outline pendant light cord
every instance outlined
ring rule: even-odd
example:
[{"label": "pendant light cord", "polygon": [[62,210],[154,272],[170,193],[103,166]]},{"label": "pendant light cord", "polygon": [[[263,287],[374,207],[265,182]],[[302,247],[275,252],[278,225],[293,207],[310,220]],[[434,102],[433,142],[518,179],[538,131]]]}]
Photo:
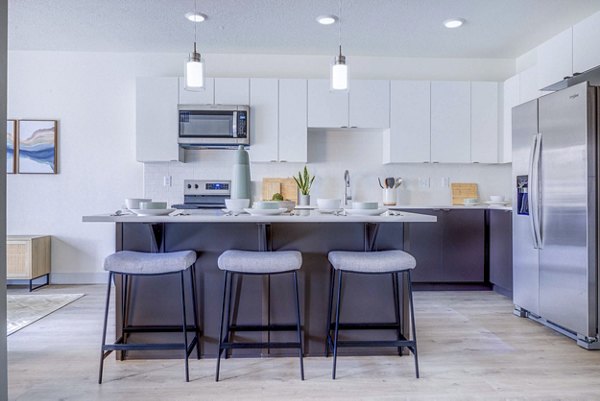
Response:
[{"label": "pendant light cord", "polygon": [[341,57],[342,53],[342,0],[339,0],[339,54]]},{"label": "pendant light cord", "polygon": [[[197,23],[198,22],[194,21],[194,53],[197,53],[196,47],[197,37]],[[194,11],[195,17],[197,14],[197,0],[194,0]]]}]

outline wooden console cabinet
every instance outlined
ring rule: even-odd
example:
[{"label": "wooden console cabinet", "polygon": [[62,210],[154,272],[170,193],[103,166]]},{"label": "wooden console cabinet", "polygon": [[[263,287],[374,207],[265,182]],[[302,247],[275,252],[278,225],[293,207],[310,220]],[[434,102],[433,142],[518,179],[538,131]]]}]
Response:
[{"label": "wooden console cabinet", "polygon": [[[48,285],[51,266],[51,236],[14,235],[7,235],[7,279],[29,280],[29,291]],[[33,287],[33,280],[46,276],[46,280],[43,284]]]}]

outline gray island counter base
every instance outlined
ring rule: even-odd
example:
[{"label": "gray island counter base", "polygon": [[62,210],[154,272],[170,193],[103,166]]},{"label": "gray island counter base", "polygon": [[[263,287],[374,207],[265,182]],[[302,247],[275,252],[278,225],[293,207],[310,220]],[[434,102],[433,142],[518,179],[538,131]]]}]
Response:
[{"label": "gray island counter base", "polygon": [[[223,279],[223,275],[217,266],[217,258],[223,252],[230,249],[257,251],[282,250],[299,250],[303,256],[303,264],[299,273],[300,297],[305,354],[311,356],[323,356],[325,348],[329,273],[328,252],[334,250],[362,251],[400,249],[410,252],[410,225],[437,222],[436,216],[407,212],[398,212],[393,215],[369,216],[338,216],[313,212],[307,216],[195,215],[159,216],[112,215],[108,214],[84,216],[82,222],[99,223],[116,223],[116,251],[168,252],[189,249],[199,252],[196,264],[198,295],[198,304],[203,335],[201,340],[203,356],[216,357]],[[239,324],[289,323],[294,315],[295,306],[279,281],[286,279],[278,276],[260,277],[238,277],[234,284],[237,288],[232,317],[240,316]],[[175,277],[162,276],[137,278],[130,281],[132,297],[130,305],[129,319],[132,325],[179,324],[180,299],[176,295],[180,285]],[[349,275],[344,283],[343,294],[345,299],[340,321],[391,322],[395,321],[395,312],[391,302],[393,291],[392,279],[386,275],[367,277]],[[235,335],[245,341],[289,341],[294,333],[279,332],[263,333],[244,332]],[[267,350],[235,349],[232,356],[283,356],[295,351],[273,349]],[[130,350],[127,358],[180,357],[179,352],[163,351],[141,353]],[[121,281],[116,281],[116,336],[121,334]],[[407,291],[402,290],[401,316],[404,327],[409,327]],[[350,348],[343,350],[343,355],[379,352],[383,354],[393,353],[390,349],[372,350]],[[360,331],[339,334],[346,340],[360,339],[373,333]],[[396,338],[396,330],[377,334],[384,340]],[[159,341],[173,339],[178,333],[160,334]],[[148,334],[132,333],[129,341],[134,341]]]}]

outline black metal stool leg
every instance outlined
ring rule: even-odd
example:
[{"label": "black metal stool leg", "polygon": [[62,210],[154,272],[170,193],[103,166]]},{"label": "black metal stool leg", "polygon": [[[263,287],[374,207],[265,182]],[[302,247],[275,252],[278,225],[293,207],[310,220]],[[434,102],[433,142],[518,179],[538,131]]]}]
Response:
[{"label": "black metal stool leg", "polygon": [[[402,328],[400,312],[400,288],[399,283],[398,274],[397,272],[391,273],[392,277],[393,288],[394,296],[394,306],[396,319],[397,331],[397,340],[401,340],[402,336]],[[401,358],[402,354],[402,348],[401,345],[398,349],[398,354]]]},{"label": "black metal stool leg", "polygon": [[299,297],[298,280],[297,273],[295,270],[293,273],[294,277],[295,297],[296,301],[297,317],[297,331],[298,341],[300,345],[299,351],[299,355],[301,376],[301,380],[304,380],[303,350],[304,352],[303,345],[301,328],[301,324],[300,301]]},{"label": "black metal stool leg", "polygon": [[[121,324],[122,332],[122,340],[123,344],[126,344],[128,339],[128,334],[125,330],[128,324],[128,312],[129,286],[128,288],[129,276],[126,274],[120,274],[121,280],[121,301],[122,305],[121,312],[121,316],[122,326]],[[120,360],[123,361],[126,359],[127,350],[120,351]]]},{"label": "black metal stool leg", "polygon": [[189,366],[188,355],[189,357],[188,349],[187,326],[186,308],[184,275],[184,271],[180,271],[181,289],[182,311],[182,329],[184,341],[184,347],[185,369],[185,374],[186,382],[189,382]]},{"label": "black metal stool leg", "polygon": [[408,281],[408,288],[410,305],[410,309],[412,332],[412,340],[414,341],[413,352],[415,360],[416,378],[419,378],[419,372],[418,359],[417,346],[416,331],[415,320],[414,307],[412,287],[411,272],[410,270],[407,271]]},{"label": "black metal stool leg", "polygon": [[332,379],[335,379],[336,375],[336,368],[337,356],[338,344],[339,324],[339,320],[341,307],[341,303],[342,283],[343,271],[340,270],[339,274],[338,285],[337,303],[336,310],[336,315],[334,333],[335,338],[334,338],[333,361]]},{"label": "black metal stool leg", "polygon": [[104,349],[106,342],[107,323],[110,303],[111,284],[113,276],[113,272],[109,272],[108,284],[107,291],[105,306],[105,310],[103,326],[103,331],[101,348],[100,357],[99,376],[98,383],[100,384],[102,383],[103,369],[104,360],[105,356],[104,353]]},{"label": "black metal stool leg", "polygon": [[217,360],[216,373],[215,377],[215,381],[219,382],[219,375],[221,354],[223,349],[222,347],[223,341],[223,331],[224,325],[225,311],[227,296],[227,283],[229,276],[228,272],[225,270],[224,277],[223,292],[223,296],[221,314],[221,318],[219,335],[219,339]]},{"label": "black metal stool leg", "polygon": [[330,265],[330,271],[329,294],[328,303],[327,324],[326,328],[325,349],[325,356],[328,357],[330,352],[331,330],[331,318],[333,302],[334,291],[335,281],[335,269]]},{"label": "black metal stool leg", "polygon": [[[234,278],[235,276],[233,272],[229,272],[229,297],[227,305],[227,311],[226,316],[224,338],[224,342],[233,342],[234,333],[232,333],[230,327],[232,323],[232,312],[234,308],[235,303],[233,301],[233,290]],[[233,350],[231,349],[226,349],[224,355],[225,359],[228,359],[231,355]],[[236,298],[239,299],[239,295],[241,291],[236,291]]]},{"label": "black metal stool leg", "polygon": [[196,341],[197,359],[201,359],[201,346],[200,342],[202,330],[201,330],[198,318],[197,303],[196,282],[195,267],[194,263],[190,268],[190,275],[192,296],[194,324],[195,326]]}]

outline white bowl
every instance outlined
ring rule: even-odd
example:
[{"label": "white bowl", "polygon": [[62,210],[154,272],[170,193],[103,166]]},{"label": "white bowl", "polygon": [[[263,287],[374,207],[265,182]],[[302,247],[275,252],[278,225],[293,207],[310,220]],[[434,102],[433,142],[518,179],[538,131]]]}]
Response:
[{"label": "white bowl", "polygon": [[248,208],[250,204],[250,200],[248,199],[225,199],[225,204],[227,209],[230,211],[236,212],[243,211],[243,209]]},{"label": "white bowl", "polygon": [[129,209],[140,209],[140,202],[150,202],[151,200],[152,199],[142,198],[128,198],[125,200],[126,206]]},{"label": "white bowl", "polygon": [[504,196],[497,195],[493,195],[489,197],[491,202],[495,202],[499,203],[504,202]]},{"label": "white bowl", "polygon": [[139,209],[166,209],[167,207],[167,202],[158,202],[147,201],[143,202],[140,202],[140,205]]},{"label": "white bowl", "polygon": [[352,203],[353,209],[378,209],[378,202],[356,202],[356,201]]},{"label": "white bowl", "polygon": [[332,199],[318,198],[317,201],[317,205],[319,209],[325,209],[329,210],[340,209],[341,205],[341,199]]},{"label": "white bowl", "polygon": [[286,208],[287,213],[288,212],[291,212],[295,207],[296,205],[294,201],[287,201],[283,200],[285,201],[278,201],[279,205],[279,208]]},{"label": "white bowl", "polygon": [[279,201],[255,201],[253,205],[254,210],[255,209],[278,209],[279,207]]},{"label": "white bowl", "polygon": [[465,198],[463,201],[465,205],[474,205],[478,203],[479,201],[479,199],[477,198]]}]

